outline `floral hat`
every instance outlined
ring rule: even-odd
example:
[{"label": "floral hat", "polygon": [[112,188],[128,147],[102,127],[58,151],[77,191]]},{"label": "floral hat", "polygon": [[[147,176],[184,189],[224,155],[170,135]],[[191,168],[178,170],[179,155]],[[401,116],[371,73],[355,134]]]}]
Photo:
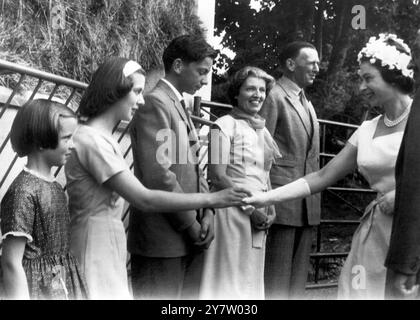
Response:
[{"label": "floral hat", "polygon": [[[411,60],[411,51],[407,44],[401,39],[394,34],[389,34],[381,33],[378,38],[374,37],[371,37],[365,47],[358,53],[358,61],[360,64],[363,57],[368,58],[370,63],[374,64],[378,59],[382,66],[382,67],[386,67],[391,70],[398,69],[406,77],[413,78],[413,71],[407,68]],[[405,52],[399,51],[393,43],[399,45]]]}]

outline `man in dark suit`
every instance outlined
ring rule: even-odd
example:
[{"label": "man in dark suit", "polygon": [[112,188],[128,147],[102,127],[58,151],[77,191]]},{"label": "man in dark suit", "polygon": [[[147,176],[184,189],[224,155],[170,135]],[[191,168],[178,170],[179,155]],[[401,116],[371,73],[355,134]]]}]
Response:
[{"label": "man in dark suit", "polygon": [[[134,171],[137,178],[148,188],[177,192],[191,193],[196,192],[208,192],[208,185],[198,165],[196,152],[198,148],[197,134],[191,120],[189,110],[183,97],[183,93],[193,94],[205,84],[217,52],[201,37],[186,35],[173,39],[163,53],[163,61],[165,69],[165,77],[159,81],[153,90],[145,96],[145,104],[136,113],[132,121],[130,131],[133,151]],[[195,211],[150,213],[131,208],[128,236],[128,248],[131,255],[131,273],[134,298],[151,299],[162,299],[197,298],[201,271],[202,250],[208,247],[213,239],[213,209],[209,208],[199,211]]]},{"label": "man in dark suit", "polygon": [[[266,120],[266,126],[274,138],[282,155],[273,166],[270,173],[271,182],[273,189],[293,181],[319,169],[319,127],[316,115],[312,105],[305,96],[304,89],[312,84],[319,71],[319,60],[317,51],[311,43],[297,41],[287,45],[280,55],[280,64],[283,70],[283,76],[278,80],[266,99],[260,113]],[[267,299],[288,299],[299,298],[303,295],[307,278],[312,240],[313,226],[319,224],[320,218],[320,194],[301,200],[284,202],[276,205],[276,220],[269,230],[266,247],[265,284]]]},{"label": "man in dark suit", "polygon": [[[386,297],[389,299],[398,299],[406,297],[411,298],[416,294],[415,284],[418,283],[420,272],[420,147],[419,143],[420,135],[420,90],[418,90],[412,103],[411,112],[408,119],[398,156],[396,166],[396,183],[395,206],[392,231],[389,250],[385,264],[388,269],[387,274]],[[415,79],[417,83],[417,88],[420,82],[420,76],[419,72],[420,64],[420,30],[418,30],[417,37],[412,48],[412,60],[410,65],[414,72]]]}]

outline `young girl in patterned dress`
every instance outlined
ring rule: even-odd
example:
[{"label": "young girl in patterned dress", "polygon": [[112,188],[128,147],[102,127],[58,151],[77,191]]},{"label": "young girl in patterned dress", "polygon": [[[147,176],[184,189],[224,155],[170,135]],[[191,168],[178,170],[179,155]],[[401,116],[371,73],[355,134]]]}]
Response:
[{"label": "young girl in patterned dress", "polygon": [[87,292],[85,282],[79,270],[76,260],[69,252],[69,215],[66,196],[62,187],[54,178],[51,172],[52,167],[63,165],[70,152],[72,141],[72,135],[77,125],[76,117],[72,110],[59,103],[46,100],[32,100],[22,107],[17,114],[11,127],[11,145],[20,158],[27,156],[27,164],[8,189],[1,203],[1,231],[3,235],[2,265],[4,286],[8,299],[83,299],[87,297]]}]

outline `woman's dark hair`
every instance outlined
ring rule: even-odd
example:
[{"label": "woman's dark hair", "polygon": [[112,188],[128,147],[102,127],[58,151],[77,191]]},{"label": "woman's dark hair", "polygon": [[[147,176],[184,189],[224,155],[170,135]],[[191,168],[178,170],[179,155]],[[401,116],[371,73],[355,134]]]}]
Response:
[{"label": "woman's dark hair", "polygon": [[[403,75],[401,70],[395,68],[391,70],[388,66],[382,66],[382,61],[376,57],[374,63],[370,63],[370,57],[363,55],[361,59],[360,58],[360,63],[366,62],[372,65],[378,69],[381,75],[385,82],[389,84],[394,85],[402,92],[406,94],[412,93],[414,89],[414,79]],[[399,43],[391,39],[388,39],[386,44],[395,46],[398,51],[405,54],[410,55],[410,53],[405,50]]]},{"label": "woman's dark hair", "polygon": [[282,68],[286,67],[286,62],[289,58],[293,59],[297,57],[299,54],[301,49],[306,48],[310,48],[316,50],[315,46],[308,42],[302,41],[295,41],[286,45],[282,50],[279,56],[279,63]]},{"label": "woman's dark hair", "polygon": [[44,99],[38,99],[29,101],[19,109],[12,124],[11,131],[11,142],[13,150],[17,153],[19,157],[23,157],[40,148],[47,149],[55,149],[58,145],[59,140],[60,124],[59,119],[62,118],[72,117],[76,118],[75,113],[68,107],[61,103]]},{"label": "woman's dark hair", "polygon": [[266,84],[266,96],[274,85],[275,79],[267,73],[261,69],[256,67],[250,66],[246,66],[237,71],[232,77],[229,82],[228,91],[227,93],[231,104],[234,106],[237,106],[237,99],[234,97],[237,97],[239,93],[241,87],[246,80],[246,79],[250,77],[254,77],[259,78],[264,80]]},{"label": "woman's dark hair", "polygon": [[169,44],[164,51],[162,58],[165,70],[167,73],[171,70],[173,63],[176,59],[181,59],[184,63],[196,62],[200,61],[208,57],[215,59],[217,55],[217,51],[210,46],[203,37],[195,35],[182,35],[172,40]]},{"label": "woman's dark hair", "polygon": [[[132,89],[133,85],[133,79],[129,76],[127,77],[122,73],[126,63],[131,60],[120,57],[112,57],[105,60],[94,73],[91,81],[83,96],[82,97],[78,111],[78,115],[85,118],[90,118],[95,117],[102,113],[115,103],[126,96]],[[145,75],[144,70],[142,69],[135,71]]]}]

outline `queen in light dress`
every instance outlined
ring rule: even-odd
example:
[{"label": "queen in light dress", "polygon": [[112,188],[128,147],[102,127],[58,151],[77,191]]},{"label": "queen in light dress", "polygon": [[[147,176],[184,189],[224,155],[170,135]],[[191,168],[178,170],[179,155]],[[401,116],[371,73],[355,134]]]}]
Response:
[{"label": "queen in light dress", "polygon": [[382,106],[384,114],[362,123],[339,154],[335,157],[321,170],[265,194],[259,194],[244,201],[255,206],[265,205],[281,201],[305,197],[323,190],[353,171],[357,168],[369,183],[371,188],[377,192],[377,198],[368,205],[353,236],[350,252],[340,273],[338,295],[338,299],[384,299],[385,291],[386,269],[384,264],[389,245],[395,196],[395,164],[412,101],[409,95],[413,89],[413,71],[408,69],[411,58],[409,47],[393,34],[380,34],[378,38],[372,37],[358,55],[360,66],[359,74],[361,78],[360,90],[367,98],[372,106]]}]

